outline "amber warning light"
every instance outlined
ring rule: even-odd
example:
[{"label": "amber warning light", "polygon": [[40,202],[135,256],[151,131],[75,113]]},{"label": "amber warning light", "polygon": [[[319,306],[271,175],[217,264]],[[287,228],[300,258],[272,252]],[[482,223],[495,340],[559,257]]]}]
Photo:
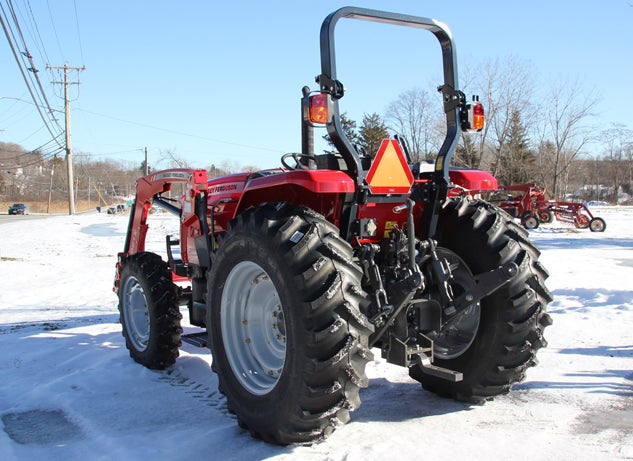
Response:
[{"label": "amber warning light", "polygon": [[328,94],[320,93],[310,96],[309,101],[309,122],[313,124],[324,124],[328,123],[329,119],[329,101]]}]

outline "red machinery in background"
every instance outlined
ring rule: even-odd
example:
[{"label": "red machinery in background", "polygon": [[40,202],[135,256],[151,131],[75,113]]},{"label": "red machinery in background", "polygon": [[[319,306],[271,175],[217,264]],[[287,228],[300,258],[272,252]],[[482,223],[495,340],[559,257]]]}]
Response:
[{"label": "red machinery in background", "polygon": [[[593,232],[604,232],[607,223],[601,217],[595,217],[584,203],[549,200],[545,200],[545,188],[537,186],[534,182],[523,184],[500,187],[496,194],[496,201],[494,197],[490,201],[495,201],[499,207],[514,217],[520,219],[522,225],[527,229],[536,229],[540,223],[550,223],[556,220],[569,223],[573,223],[575,227],[583,229],[588,228]],[[499,198],[502,193],[508,193],[506,198]]]}]

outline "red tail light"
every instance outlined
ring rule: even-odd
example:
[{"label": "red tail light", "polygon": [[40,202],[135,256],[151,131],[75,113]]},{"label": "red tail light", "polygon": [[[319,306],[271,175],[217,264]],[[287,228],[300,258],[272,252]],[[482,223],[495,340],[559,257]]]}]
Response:
[{"label": "red tail light", "polygon": [[472,121],[472,129],[477,131],[481,131],[484,127],[485,120],[484,113],[484,109],[483,104],[478,102],[475,104],[473,104],[473,108],[472,110],[473,114]]},{"label": "red tail light", "polygon": [[472,132],[480,132],[484,127],[485,123],[484,108],[482,103],[480,103],[477,96],[473,96],[473,101],[470,103],[462,105],[462,108],[460,116],[461,120],[461,126],[463,131]]}]

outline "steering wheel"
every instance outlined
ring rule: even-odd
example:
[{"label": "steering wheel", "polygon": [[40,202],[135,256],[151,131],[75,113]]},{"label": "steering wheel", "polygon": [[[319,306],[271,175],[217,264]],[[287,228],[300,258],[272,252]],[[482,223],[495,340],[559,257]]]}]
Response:
[{"label": "steering wheel", "polygon": [[[298,153],[287,153],[282,156],[281,161],[282,165],[286,168],[290,170],[294,170],[298,169],[305,170],[311,169],[305,164],[301,163],[300,159],[306,159],[316,161],[316,159],[314,155]],[[295,165],[293,166],[289,165],[286,160],[290,158],[294,159]]]}]

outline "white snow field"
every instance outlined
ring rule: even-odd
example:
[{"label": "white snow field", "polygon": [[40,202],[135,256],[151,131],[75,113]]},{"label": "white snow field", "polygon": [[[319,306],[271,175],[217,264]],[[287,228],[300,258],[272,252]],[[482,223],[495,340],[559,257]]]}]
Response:
[{"label": "white snow field", "polygon": [[[443,399],[425,391],[400,368],[385,363],[377,350],[367,369],[371,385],[360,394],[364,405],[326,441],[310,446],[272,446],[256,440],[238,426],[217,389],[217,378],[210,370],[211,352],[185,344],[175,365],[166,371],[151,371],[135,363],[127,353],[118,321],[117,300],[112,290],[116,253],[123,248],[128,215],[89,214],[14,221],[0,224],[0,460],[20,460],[324,460],[419,459],[506,460],[600,460],[633,459],[633,208],[605,207],[592,210],[607,221],[605,233],[593,233],[555,222],[530,232],[551,275],[547,283],[555,298],[549,309],[555,323],[545,331],[549,347],[538,352],[539,363],[509,394],[475,406]],[[161,253],[166,230],[175,228],[177,220],[169,215],[152,215],[149,248]]]}]

